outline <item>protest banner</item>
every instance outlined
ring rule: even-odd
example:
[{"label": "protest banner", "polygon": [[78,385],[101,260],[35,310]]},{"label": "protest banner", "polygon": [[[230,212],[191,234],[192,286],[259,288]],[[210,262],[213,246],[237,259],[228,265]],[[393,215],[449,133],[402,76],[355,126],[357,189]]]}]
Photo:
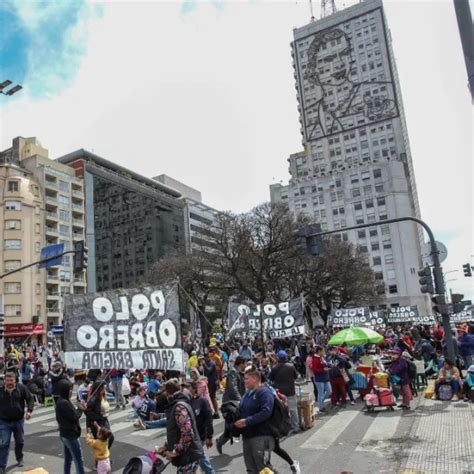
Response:
[{"label": "protest banner", "polygon": [[335,328],[358,327],[367,327],[372,328],[385,326],[386,322],[386,316],[384,311],[377,311],[371,312],[368,307],[360,307],[358,308],[343,308],[335,309],[329,317],[328,320],[328,326]]},{"label": "protest banner", "polygon": [[65,359],[69,368],[80,369],[151,369],[184,371],[178,294],[177,287],[148,288],[117,290],[81,295],[69,295],[65,296],[64,318]]},{"label": "protest banner", "polygon": [[260,335],[260,318],[263,318],[263,327],[265,335],[274,338],[280,338],[289,337],[295,335],[302,335],[305,333],[304,316],[304,308],[302,299],[295,299],[277,303],[266,303],[262,305],[254,304],[244,304],[232,302],[229,303],[228,318],[228,329],[227,337],[243,337],[250,336],[254,337]]}]

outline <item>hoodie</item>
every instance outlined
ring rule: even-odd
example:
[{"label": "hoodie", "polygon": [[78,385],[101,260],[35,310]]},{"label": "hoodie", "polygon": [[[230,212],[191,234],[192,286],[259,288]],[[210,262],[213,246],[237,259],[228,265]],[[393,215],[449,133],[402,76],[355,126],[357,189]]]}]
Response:
[{"label": "hoodie", "polygon": [[81,429],[79,421],[82,415],[82,410],[75,408],[69,398],[70,392],[72,385],[68,380],[63,379],[58,381],[57,387],[58,399],[55,406],[56,414],[56,419],[58,423],[60,435],[62,438],[73,439],[78,439],[81,434]]}]

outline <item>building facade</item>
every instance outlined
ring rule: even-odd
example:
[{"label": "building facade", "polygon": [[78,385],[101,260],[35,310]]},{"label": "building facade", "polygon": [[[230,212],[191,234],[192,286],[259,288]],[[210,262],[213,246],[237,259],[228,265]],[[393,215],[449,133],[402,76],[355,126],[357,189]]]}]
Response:
[{"label": "building facade", "polygon": [[[303,150],[289,157],[289,172],[291,177],[288,185],[275,184],[270,187],[271,202],[286,202],[293,213],[304,213],[325,230],[343,229],[347,227],[401,217],[420,217],[415,179],[395,60],[381,0],[365,0],[353,6],[294,30],[292,49],[295,83],[301,127]],[[415,224],[406,222],[343,232],[342,239],[355,243],[365,252],[385,294],[385,302],[382,306],[417,305],[421,312],[429,311],[426,297],[420,293],[417,272],[421,265],[422,231]]]},{"label": "building facade", "polygon": [[89,252],[89,262],[87,274],[88,291],[93,292],[119,288],[128,288],[141,284],[145,277],[150,266],[162,257],[177,248],[185,246],[184,223],[184,206],[180,192],[155,180],[147,178],[87,151],[82,149],[59,158],[59,162],[70,167],[75,171],[77,177],[84,180],[85,190],[87,241]]}]

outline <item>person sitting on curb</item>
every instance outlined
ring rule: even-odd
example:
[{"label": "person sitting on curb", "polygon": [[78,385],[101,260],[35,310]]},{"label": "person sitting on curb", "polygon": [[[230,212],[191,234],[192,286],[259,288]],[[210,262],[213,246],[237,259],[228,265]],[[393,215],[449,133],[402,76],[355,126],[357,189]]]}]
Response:
[{"label": "person sitting on curb", "polygon": [[474,401],[474,365],[472,365],[468,368],[466,378],[463,385],[463,389],[464,401],[468,402],[469,398],[473,401]]},{"label": "person sitting on curb", "polygon": [[441,368],[437,379],[435,383],[435,393],[431,399],[435,400],[439,398],[439,392],[441,385],[450,385],[453,393],[452,401],[458,401],[459,399],[457,395],[460,390],[460,372],[450,360],[446,360],[443,367]]}]

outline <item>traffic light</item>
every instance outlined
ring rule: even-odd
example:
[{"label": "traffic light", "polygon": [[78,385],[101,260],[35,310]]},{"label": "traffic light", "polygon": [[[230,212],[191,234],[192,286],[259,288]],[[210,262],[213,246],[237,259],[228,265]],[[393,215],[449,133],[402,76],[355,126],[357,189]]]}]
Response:
[{"label": "traffic light", "polygon": [[422,270],[418,271],[420,287],[421,292],[424,293],[429,293],[433,294],[435,292],[434,289],[433,279],[430,266],[425,266]]},{"label": "traffic light", "polygon": [[4,325],[5,319],[4,314],[0,313],[0,338],[1,340],[4,336]]},{"label": "traffic light", "polygon": [[446,304],[446,300],[444,295],[439,295],[432,297],[431,300],[433,304],[433,311],[435,312],[443,315],[448,314],[448,305]]},{"label": "traffic light", "polygon": [[465,278],[466,277],[472,277],[472,269],[470,264],[468,263],[467,263],[463,265],[463,270]]},{"label": "traffic light", "polygon": [[74,272],[76,273],[88,268],[88,249],[85,245],[85,241],[81,240],[74,244],[74,252],[75,250],[74,259]]},{"label": "traffic light", "polygon": [[463,311],[465,307],[465,303],[462,301],[465,295],[461,294],[452,294],[451,297],[452,305],[452,309],[454,314],[459,313]]}]

